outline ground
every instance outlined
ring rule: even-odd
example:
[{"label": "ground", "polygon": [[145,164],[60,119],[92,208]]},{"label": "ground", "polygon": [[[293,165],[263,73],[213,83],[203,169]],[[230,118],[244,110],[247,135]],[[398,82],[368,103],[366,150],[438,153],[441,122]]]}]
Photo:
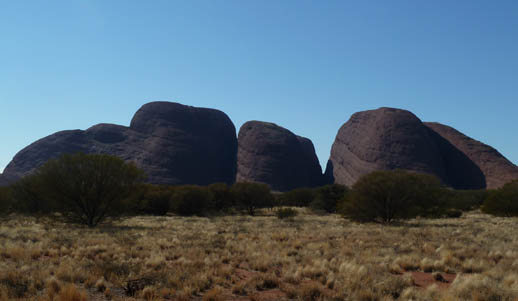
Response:
[{"label": "ground", "polygon": [[42,218],[11,216],[0,221],[0,299],[87,300],[167,299],[172,300],[446,300],[518,300],[518,218],[495,218],[475,211],[454,219],[416,219],[390,226],[354,223],[335,215],[321,216],[299,209],[300,214],[291,220],[279,220],[267,209],[262,216],[230,216],[209,218],[187,217],[135,217],[94,228],[69,225]]}]

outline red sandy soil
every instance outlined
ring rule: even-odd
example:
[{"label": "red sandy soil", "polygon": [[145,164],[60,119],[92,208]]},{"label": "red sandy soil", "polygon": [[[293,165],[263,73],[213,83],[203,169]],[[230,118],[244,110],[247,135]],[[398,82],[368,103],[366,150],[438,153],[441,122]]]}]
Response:
[{"label": "red sandy soil", "polygon": [[434,279],[433,274],[424,272],[416,271],[409,272],[414,280],[414,284],[418,287],[425,288],[435,283],[440,289],[447,289],[456,278],[456,274],[440,273],[442,280],[438,280]]},{"label": "red sandy soil", "polygon": [[[251,296],[236,296],[231,293],[230,289],[224,290],[224,295],[226,300],[239,301],[245,301],[254,300],[261,301],[280,300],[287,299],[287,294],[283,292],[277,288],[275,289],[266,290],[262,291],[258,291]],[[239,266],[235,271],[236,276],[240,278],[244,282],[253,277],[257,272],[250,270],[248,263],[242,262]]]}]

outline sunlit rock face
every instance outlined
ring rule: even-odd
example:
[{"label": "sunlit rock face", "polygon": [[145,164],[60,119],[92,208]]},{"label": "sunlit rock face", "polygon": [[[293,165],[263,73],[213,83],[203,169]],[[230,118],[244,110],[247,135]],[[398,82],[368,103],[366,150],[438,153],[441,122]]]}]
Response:
[{"label": "sunlit rock face", "polygon": [[518,179],[518,168],[493,148],[471,138],[448,126],[437,123],[424,123],[409,111],[391,108],[381,108],[376,110],[372,110],[355,113],[339,130],[332,148],[325,175],[328,180],[337,183],[351,186],[362,176],[376,170],[388,170],[401,169],[435,175],[446,185],[456,189],[472,189],[497,188],[514,179]]},{"label": "sunlit rock face", "polygon": [[408,111],[390,108],[381,108],[376,110],[372,110],[355,113],[339,130],[332,148],[329,162],[327,168],[333,170],[326,172],[328,176],[333,178],[335,183],[351,186],[362,176],[373,171],[401,169],[432,174],[437,176],[444,181],[446,177],[443,160],[438,147],[430,135],[428,129],[415,115]]}]

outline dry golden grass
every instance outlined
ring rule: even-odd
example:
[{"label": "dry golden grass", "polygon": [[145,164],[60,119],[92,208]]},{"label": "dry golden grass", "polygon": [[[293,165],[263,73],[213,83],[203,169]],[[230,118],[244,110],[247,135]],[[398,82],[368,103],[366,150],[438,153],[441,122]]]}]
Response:
[{"label": "dry golden grass", "polygon": [[[394,226],[353,223],[338,216],[317,216],[300,209],[299,215],[292,220],[284,221],[272,216],[234,216],[210,218],[160,217],[138,217],[93,229],[26,217],[10,217],[0,223],[0,300],[23,298],[42,300],[124,300],[129,299],[160,300],[164,299],[185,300],[193,299],[214,300],[238,299],[247,296],[252,299],[349,300],[518,300],[518,218],[497,218],[474,212],[457,219],[413,220]],[[426,272],[438,282],[426,287],[418,287],[409,271]],[[452,284],[445,284],[440,273],[456,273],[456,277]]]}]

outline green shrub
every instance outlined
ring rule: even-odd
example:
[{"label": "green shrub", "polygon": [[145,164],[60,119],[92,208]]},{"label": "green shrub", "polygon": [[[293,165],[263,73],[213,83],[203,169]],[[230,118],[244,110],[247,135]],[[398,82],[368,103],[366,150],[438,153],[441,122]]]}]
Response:
[{"label": "green shrub", "polygon": [[178,186],[175,190],[175,192],[172,197],[170,205],[173,212],[179,215],[186,216],[191,216],[193,215],[202,216],[206,214],[213,199],[213,196],[210,190],[206,187],[199,186],[193,185],[186,185],[184,186]]},{"label": "green shrub", "polygon": [[313,201],[310,205],[311,208],[315,210],[324,211],[328,213],[334,213],[337,211],[337,207],[340,200],[344,198],[348,192],[348,188],[345,186],[337,184],[330,184],[332,185],[327,185],[317,188],[315,197]]},{"label": "green shrub", "polygon": [[157,215],[161,216],[165,215],[169,212],[171,199],[174,193],[174,186],[159,185],[145,184],[140,186],[140,188],[135,202],[137,206],[136,211],[140,214],[144,214]]},{"label": "green shrub", "polygon": [[437,218],[442,218],[446,217],[450,218],[454,218],[462,216],[462,212],[478,209],[481,205],[487,194],[487,190],[454,190],[450,188],[442,188],[435,194],[437,198],[427,207],[418,214],[424,217]]},{"label": "green shrub", "polygon": [[292,218],[298,215],[298,212],[295,210],[291,208],[280,208],[276,210],[276,214],[277,218],[281,219]]},{"label": "green shrub", "polygon": [[226,210],[232,207],[235,203],[234,197],[229,186],[225,183],[215,183],[208,186],[208,190],[209,189],[213,196],[212,202],[210,203],[209,208],[214,211],[219,211]]},{"label": "green shrub", "polygon": [[108,155],[79,153],[74,155],[66,154],[57,159],[48,161],[31,176],[22,180],[15,189],[19,194],[28,195],[27,199],[38,200],[45,200],[41,202],[27,203],[31,211],[58,211],[64,219],[69,222],[84,224],[93,227],[107,218],[121,216],[131,208],[127,201],[138,185],[144,178],[144,173],[133,164],[124,162],[122,159]]},{"label": "green shrub", "polygon": [[448,188],[438,188],[434,193],[434,198],[427,201],[426,206],[422,206],[412,205],[411,206],[415,212],[410,212],[411,218],[415,215],[427,218],[440,218],[455,217],[459,211],[461,216],[463,212],[455,208],[453,201],[456,197],[456,191],[452,190]]},{"label": "green shrub", "polygon": [[307,207],[315,200],[316,194],[316,190],[309,188],[299,188],[283,193],[280,197],[280,204],[284,206]]},{"label": "green shrub", "polygon": [[7,214],[11,211],[14,204],[13,198],[12,195],[12,191],[10,187],[0,187],[0,216],[6,214]]},{"label": "green shrub", "polygon": [[26,176],[19,180],[11,186],[12,192],[12,196],[15,201],[13,208],[16,212],[26,214],[36,214],[47,213],[51,211],[52,207],[44,192],[44,188],[43,177],[36,174],[32,174]]},{"label": "green shrub", "polygon": [[449,209],[454,210],[466,211],[478,209],[482,204],[487,197],[487,190],[461,190],[443,189],[441,192],[441,205],[444,209],[449,210]]},{"label": "green shrub", "polygon": [[437,206],[437,201],[440,195],[441,187],[440,181],[432,175],[419,174],[398,170],[394,171],[377,171],[364,176],[358,180],[352,188],[351,193],[340,203],[340,212],[344,216],[360,222],[378,222],[389,223],[395,220],[415,217],[421,215],[427,215],[431,209]]},{"label": "green shrub", "polygon": [[246,210],[247,213],[252,216],[256,214],[256,209],[272,207],[275,201],[273,196],[268,185],[259,183],[242,182],[236,183],[232,186],[231,191],[234,196],[236,202],[236,206],[242,209]]},{"label": "green shrub", "polygon": [[445,216],[451,218],[458,218],[462,216],[463,212],[461,210],[455,209],[449,209],[445,211]]},{"label": "green shrub", "polygon": [[512,216],[518,216],[518,180],[516,180],[504,185],[502,188],[496,190],[490,191],[487,198],[484,202],[481,208],[483,212],[497,216],[511,217]]},{"label": "green shrub", "polygon": [[464,211],[479,209],[482,205],[484,201],[488,196],[488,191],[484,189],[485,190],[457,190],[457,197],[453,201],[451,207],[457,209]]}]

